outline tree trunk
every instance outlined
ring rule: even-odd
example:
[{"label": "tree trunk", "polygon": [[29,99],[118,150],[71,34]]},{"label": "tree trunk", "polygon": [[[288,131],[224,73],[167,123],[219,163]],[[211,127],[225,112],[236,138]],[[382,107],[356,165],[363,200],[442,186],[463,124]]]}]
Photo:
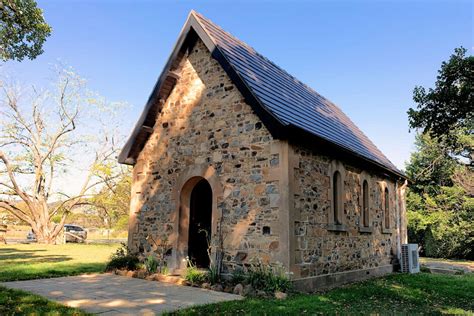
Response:
[{"label": "tree trunk", "polygon": [[49,223],[42,223],[44,224],[38,227],[32,227],[32,229],[36,236],[37,240],[38,243],[43,244],[56,244],[61,242],[57,239],[57,238],[59,234],[60,231],[59,231],[55,233],[54,230],[54,225],[53,225]]},{"label": "tree trunk", "polygon": [[63,221],[59,224],[54,223],[50,221],[49,216],[49,209],[44,205],[39,204],[36,208],[35,206],[36,213],[36,218],[34,222],[31,226],[33,231],[36,236],[37,242],[43,244],[55,244],[61,242],[56,239],[61,231],[57,226],[60,225],[64,225]]}]

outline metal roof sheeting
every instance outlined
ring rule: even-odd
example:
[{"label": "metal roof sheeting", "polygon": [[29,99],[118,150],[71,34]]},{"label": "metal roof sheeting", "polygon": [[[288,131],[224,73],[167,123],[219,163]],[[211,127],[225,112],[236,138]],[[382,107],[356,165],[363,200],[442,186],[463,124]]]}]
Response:
[{"label": "metal roof sheeting", "polygon": [[284,125],[292,125],[306,131],[387,168],[399,174],[403,174],[390,161],[348,117],[337,106],[257,52],[251,47],[223,30],[218,26],[198,13],[191,12],[208,35],[230,64],[243,80],[254,95],[265,109]]}]

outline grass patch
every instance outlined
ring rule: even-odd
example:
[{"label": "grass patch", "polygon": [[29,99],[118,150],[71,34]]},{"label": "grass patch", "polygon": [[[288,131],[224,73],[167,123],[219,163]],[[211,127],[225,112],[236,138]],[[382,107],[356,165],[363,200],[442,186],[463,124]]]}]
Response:
[{"label": "grass patch", "polygon": [[84,273],[103,272],[111,254],[120,246],[117,244],[76,244],[54,245],[23,244],[5,245],[0,246],[0,282],[9,281],[56,277],[81,274]]},{"label": "grass patch", "polygon": [[351,285],[329,291],[325,293],[312,295],[300,294],[294,295],[283,301],[273,300],[251,299],[213,304],[190,308],[173,313],[170,315],[273,315],[338,314],[441,314],[471,314],[474,310],[474,274],[458,276],[420,273],[415,275],[396,274]]},{"label": "grass patch", "polygon": [[37,295],[18,290],[9,289],[0,286],[0,315],[72,315],[76,316],[83,315],[91,315],[80,310],[62,305],[48,300]]}]

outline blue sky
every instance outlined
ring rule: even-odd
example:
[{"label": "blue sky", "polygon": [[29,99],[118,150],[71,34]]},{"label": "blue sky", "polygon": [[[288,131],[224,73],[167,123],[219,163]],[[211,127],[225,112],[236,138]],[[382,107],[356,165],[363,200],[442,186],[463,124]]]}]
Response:
[{"label": "blue sky", "polygon": [[190,10],[195,9],[255,49],[338,105],[398,167],[402,168],[413,148],[413,133],[409,133],[406,110],[413,105],[411,97],[415,85],[432,86],[442,61],[448,59],[454,48],[463,45],[472,55],[473,39],[473,6],[471,1],[234,1],[58,1],[37,1],[54,31],[44,47],[45,53],[33,61],[9,62],[2,69],[26,82],[43,83],[52,76],[48,69],[59,60],[72,67],[88,80],[91,88],[110,100],[128,102],[131,106],[124,128],[128,133],[138,117],[169,54]]}]

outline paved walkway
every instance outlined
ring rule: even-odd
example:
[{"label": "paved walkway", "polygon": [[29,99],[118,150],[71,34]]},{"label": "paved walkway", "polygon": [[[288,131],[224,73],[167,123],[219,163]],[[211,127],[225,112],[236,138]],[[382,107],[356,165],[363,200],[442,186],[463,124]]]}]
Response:
[{"label": "paved walkway", "polygon": [[100,313],[100,315],[154,315],[192,306],[225,301],[243,299],[237,295],[191,287],[175,285],[166,283],[119,276],[111,274],[91,274],[70,277],[10,282],[2,283],[3,286],[28,291],[72,307],[76,307],[91,313]]},{"label": "paved walkway", "polygon": [[420,259],[422,266],[425,266],[431,269],[452,270],[457,271],[461,270],[465,273],[474,273],[474,261],[462,260],[455,260],[441,259],[421,257]]}]

